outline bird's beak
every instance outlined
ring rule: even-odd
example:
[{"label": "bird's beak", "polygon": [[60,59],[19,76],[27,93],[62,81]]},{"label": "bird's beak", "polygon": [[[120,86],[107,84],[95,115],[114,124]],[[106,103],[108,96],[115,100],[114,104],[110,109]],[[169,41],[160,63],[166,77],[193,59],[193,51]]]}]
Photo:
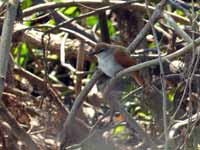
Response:
[{"label": "bird's beak", "polygon": [[93,50],[88,53],[88,56],[92,56],[96,54],[98,54],[105,51],[107,49],[104,48],[102,48],[97,51]]},{"label": "bird's beak", "polygon": [[88,56],[93,56],[93,55],[97,54],[97,52],[93,50],[89,52],[88,51]]}]

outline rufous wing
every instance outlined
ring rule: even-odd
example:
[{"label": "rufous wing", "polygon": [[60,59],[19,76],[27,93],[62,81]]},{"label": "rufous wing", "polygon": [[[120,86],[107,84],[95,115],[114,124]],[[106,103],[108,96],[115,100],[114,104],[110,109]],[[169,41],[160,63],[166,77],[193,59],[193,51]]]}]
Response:
[{"label": "rufous wing", "polygon": [[[121,65],[126,68],[137,64],[136,61],[137,60],[132,59],[129,55],[129,54],[122,50],[118,49],[116,49],[116,51],[114,53],[115,61]],[[140,76],[138,71],[134,71],[132,76],[137,83],[138,84],[141,86],[144,85],[144,81]]]}]

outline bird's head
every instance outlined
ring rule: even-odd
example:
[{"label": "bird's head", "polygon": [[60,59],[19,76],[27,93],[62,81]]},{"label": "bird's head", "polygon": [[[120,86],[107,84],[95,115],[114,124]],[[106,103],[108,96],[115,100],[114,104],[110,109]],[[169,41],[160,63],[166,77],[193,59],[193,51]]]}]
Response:
[{"label": "bird's head", "polygon": [[96,55],[97,55],[104,52],[108,51],[111,47],[109,44],[105,43],[101,42],[103,43],[98,43],[94,49],[93,51],[89,52],[89,56]]}]

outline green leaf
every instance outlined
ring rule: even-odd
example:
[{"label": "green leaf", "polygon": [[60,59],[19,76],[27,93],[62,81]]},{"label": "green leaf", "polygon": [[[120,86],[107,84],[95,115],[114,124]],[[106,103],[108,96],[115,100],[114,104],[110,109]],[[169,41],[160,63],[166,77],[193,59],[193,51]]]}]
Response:
[{"label": "green leaf", "polygon": [[64,14],[71,17],[75,17],[80,15],[80,11],[77,6],[72,6],[68,8],[66,8],[63,12]]},{"label": "green leaf", "polygon": [[39,14],[35,13],[28,18],[31,20],[27,20],[23,21],[23,24],[27,26],[31,26],[32,24],[32,20],[36,19],[38,16],[38,15]]},{"label": "green leaf", "polygon": [[21,46],[21,55],[23,56],[27,56],[28,52],[29,51],[27,46],[26,43],[22,43]]},{"label": "green leaf", "polygon": [[167,96],[169,100],[169,101],[173,102],[174,101],[174,97],[176,92],[176,88],[171,89],[169,92],[168,90]]},{"label": "green leaf", "polygon": [[50,19],[47,24],[51,25],[55,25],[56,23],[55,19]]},{"label": "green leaf", "polygon": [[113,134],[116,134],[114,135],[119,134],[120,134],[124,132],[126,128],[124,125],[120,125],[118,126],[113,130]]},{"label": "green leaf", "polygon": [[32,4],[32,0],[24,0],[21,4],[21,8],[22,10],[27,8],[31,6]]},{"label": "green leaf", "polygon": [[109,35],[112,36],[116,35],[116,30],[111,21],[109,19],[107,22],[109,31]]},{"label": "green leaf", "polygon": [[19,65],[22,66],[23,66],[24,62],[25,62],[25,58],[24,57],[20,57],[19,61],[18,62]]},{"label": "green leaf", "polygon": [[176,13],[181,16],[185,16],[184,12],[182,10],[178,9],[176,9]]},{"label": "green leaf", "polygon": [[70,7],[65,10],[65,14],[68,15],[72,15],[77,9],[77,7],[75,6],[71,6],[73,7]]},{"label": "green leaf", "polygon": [[154,42],[152,42],[148,44],[148,48],[155,48],[156,47],[156,43]]},{"label": "green leaf", "polygon": [[28,60],[29,58],[29,51],[27,46],[26,43],[22,43],[22,44],[15,48],[13,53],[14,55],[14,59],[17,64],[21,66],[24,66]]},{"label": "green leaf", "polygon": [[24,20],[23,24],[29,27],[31,26],[32,21],[27,21],[29,20],[25,21]]},{"label": "green leaf", "polygon": [[17,55],[19,48],[20,47],[16,47],[13,52],[14,56]]},{"label": "green leaf", "polygon": [[93,27],[96,23],[97,25],[98,19],[98,17],[96,16],[89,16],[91,17],[87,17],[86,20],[86,25],[89,27]]}]

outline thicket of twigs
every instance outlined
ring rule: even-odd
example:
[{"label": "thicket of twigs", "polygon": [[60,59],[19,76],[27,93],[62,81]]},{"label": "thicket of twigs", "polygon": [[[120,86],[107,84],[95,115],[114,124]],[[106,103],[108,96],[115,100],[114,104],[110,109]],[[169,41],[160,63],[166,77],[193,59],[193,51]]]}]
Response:
[{"label": "thicket of twigs", "polygon": [[[136,149],[141,150],[151,148],[152,150],[159,149],[171,150],[180,149],[190,150],[200,149],[200,129],[199,125],[200,67],[199,60],[200,56],[200,1],[163,0],[159,1],[142,1],[134,0],[124,1],[74,0],[57,0],[53,1],[43,0],[25,0],[21,3],[17,0],[9,0],[5,2],[1,0],[0,17],[1,38],[0,46],[0,150],[39,150],[75,149],[96,150],[104,149],[131,150]],[[122,45],[126,47],[132,58],[137,60],[138,64],[124,69],[111,78],[106,77],[101,70],[97,69],[97,58],[86,55],[101,41],[112,44]],[[127,75],[134,71],[139,71],[145,82],[144,86],[140,87]]]}]

